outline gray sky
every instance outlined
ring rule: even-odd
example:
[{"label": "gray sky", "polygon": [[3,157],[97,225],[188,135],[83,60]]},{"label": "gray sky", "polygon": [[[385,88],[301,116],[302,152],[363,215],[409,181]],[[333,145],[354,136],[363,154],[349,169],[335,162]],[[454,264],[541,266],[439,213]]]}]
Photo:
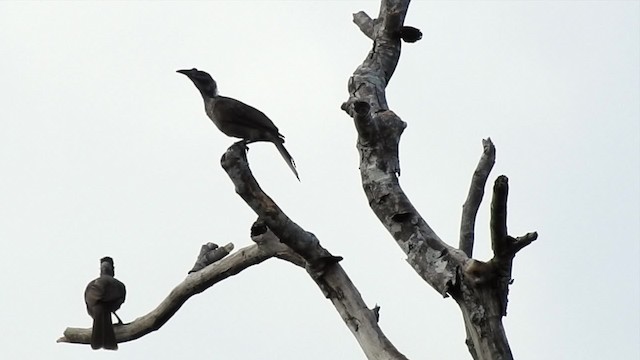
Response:
[{"label": "gray sky", "polygon": [[[279,127],[298,166],[302,182],[297,182],[271,144],[253,144],[248,158],[257,180],[295,222],[316,234],[327,249],[346,258],[342,264],[370,306],[381,305],[381,327],[400,350],[411,359],[467,359],[460,310],[451,299],[443,299],[413,272],[401,251],[369,209],[359,181],[356,135],[351,120],[338,108],[347,98],[346,81],[372,45],[351,22],[351,14],[362,9],[375,16],[379,1],[289,2],[130,2],[0,2],[0,110],[0,179],[1,309],[0,351],[6,359],[132,359],[141,358],[172,359],[206,355],[215,359],[361,359],[365,357],[337,313],[304,272],[276,259],[253,267],[193,298],[159,331],[122,346],[117,353],[93,352],[86,346],[54,343],[67,326],[91,326],[82,297],[86,283],[97,276],[100,256],[114,256],[117,277],[127,284],[128,298],[119,314],[128,322],[151,311],[186,274],[203,242],[249,246],[248,231],[256,217],[235,193],[218,160],[233,140],[222,135],[206,117],[198,90],[176,69],[197,67],[212,73],[223,95],[238,98],[263,110]],[[489,181],[503,173],[510,177],[509,228],[512,236],[538,230],[540,238],[516,257],[506,327],[514,355],[519,359],[636,359],[640,357],[639,100],[639,3],[635,1],[415,2],[411,5],[406,23],[423,30],[423,41],[406,46],[387,93],[390,106],[408,125],[401,142],[402,186],[430,225],[449,244],[457,243],[459,216],[473,169],[481,153],[481,138],[491,136],[497,146],[497,163]],[[477,221],[476,256],[484,261],[490,257],[487,200]]]}]

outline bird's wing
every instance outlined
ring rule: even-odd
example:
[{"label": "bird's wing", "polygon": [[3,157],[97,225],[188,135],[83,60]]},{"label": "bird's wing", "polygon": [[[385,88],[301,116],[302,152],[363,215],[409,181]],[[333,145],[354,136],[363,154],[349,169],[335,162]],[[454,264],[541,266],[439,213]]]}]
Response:
[{"label": "bird's wing", "polygon": [[126,294],[126,290],[124,284],[115,278],[108,276],[102,276],[88,283],[85,293],[85,300],[88,305],[94,305],[98,303],[110,302],[121,299],[123,303]]},{"label": "bird's wing", "polygon": [[124,284],[118,280],[112,277],[106,277],[104,287],[105,289],[102,300],[104,302],[117,302],[121,303],[125,301],[126,291]]},{"label": "bird's wing", "polygon": [[215,111],[226,112],[233,112],[235,116],[232,120],[234,123],[243,125],[252,128],[260,128],[276,135],[280,135],[278,129],[272,121],[261,111],[236,99],[220,96],[215,106]]},{"label": "bird's wing", "polygon": [[85,293],[85,301],[88,306],[92,306],[96,304],[101,301],[104,293],[104,285],[100,278],[97,278],[89,283],[86,288]]}]

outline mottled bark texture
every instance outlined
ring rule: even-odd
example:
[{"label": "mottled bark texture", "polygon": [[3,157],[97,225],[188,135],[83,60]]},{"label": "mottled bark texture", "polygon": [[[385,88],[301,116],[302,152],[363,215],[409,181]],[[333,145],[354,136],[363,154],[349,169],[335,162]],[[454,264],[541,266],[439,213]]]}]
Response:
[{"label": "mottled bark texture", "polygon": [[[413,206],[399,185],[400,167],[398,149],[400,137],[407,125],[387,106],[385,90],[398,63],[402,41],[409,43],[418,41],[422,36],[420,30],[403,24],[410,0],[382,0],[378,17],[372,20],[365,12],[354,13],[354,22],[373,43],[372,49],[348,81],[349,99],[341,107],[353,118],[358,134],[357,148],[361,156],[360,168],[363,188],[373,211],[407,255],[407,261],[422,278],[444,297],[451,296],[460,306],[466,327],[468,348],[474,359],[512,359],[501,318],[506,315],[508,287],[511,283],[512,262],[516,253],[538,237],[535,232],[516,238],[509,236],[507,230],[507,207],[508,181],[505,176],[498,177],[494,184],[490,223],[493,257],[488,263],[472,259],[475,219],[495,157],[495,148],[489,139],[483,141],[484,151],[472,178],[468,196],[463,208],[458,249],[441,240]],[[246,146],[242,142],[232,145],[222,157],[221,162],[235,186],[236,191],[258,216],[251,230],[251,237],[255,244],[228,256],[233,247],[232,243],[220,248],[212,243],[203,245],[196,262],[186,279],[176,287],[156,309],[130,323],[115,327],[118,344],[133,340],[158,329],[170,319],[190,297],[237,273],[272,257],[277,257],[305,268],[324,294],[332,303],[356,338],[368,359],[406,359],[386,337],[377,324],[380,307],[368,308],[357,289],[339,264],[341,257],[333,255],[321,245],[316,237],[293,222],[259,186],[250,171],[246,157]],[[67,328],[58,342],[90,344],[90,328]]]},{"label": "mottled bark texture", "polygon": [[498,177],[494,190],[491,214],[491,226],[493,258],[487,263],[472,259],[476,215],[484,193],[484,188],[495,159],[495,149],[489,138],[483,141],[484,151],[472,178],[470,191],[463,207],[459,248],[455,248],[442,241],[413,206],[399,185],[400,166],[398,148],[400,137],[407,124],[388,108],[385,91],[399,60],[402,41],[413,42],[419,40],[419,30],[403,25],[410,0],[382,0],[378,19],[372,19],[363,12],[354,14],[354,21],[364,34],[373,40],[373,46],[363,62],[355,71],[348,84],[349,98],[341,107],[353,118],[358,135],[357,147],[360,154],[360,169],[363,188],[373,211],[407,255],[407,261],[421,277],[443,296],[451,295],[460,306],[465,322],[469,351],[474,359],[512,359],[501,317],[506,315],[508,286],[511,282],[512,261],[515,253],[537,238],[536,232],[518,238],[509,237],[506,226],[506,206],[508,185],[506,176]]},{"label": "mottled bark texture", "polygon": [[252,229],[253,234],[262,234],[266,239],[273,238],[284,244],[304,260],[306,269],[326,298],[330,300],[360,345],[367,358],[372,360],[395,359],[406,359],[386,337],[378,325],[378,309],[369,309],[357,289],[339,263],[342,257],[333,255],[321,245],[315,235],[303,229],[289,218],[260,187],[250,171],[246,156],[246,146],[240,142],[231,146],[223,156],[220,162],[235,185],[235,190],[259,217]]}]

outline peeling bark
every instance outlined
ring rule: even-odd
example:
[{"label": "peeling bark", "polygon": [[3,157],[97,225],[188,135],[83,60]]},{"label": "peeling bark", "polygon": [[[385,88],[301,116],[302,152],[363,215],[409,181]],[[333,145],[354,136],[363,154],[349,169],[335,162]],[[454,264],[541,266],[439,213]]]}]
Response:
[{"label": "peeling bark", "polygon": [[354,21],[364,34],[373,41],[373,47],[363,62],[355,71],[348,84],[349,98],[341,107],[353,118],[358,135],[357,147],[360,154],[360,169],[363,188],[372,210],[407,256],[407,261],[422,278],[443,296],[451,295],[459,305],[465,321],[468,347],[473,359],[511,359],[512,356],[502,324],[502,317],[506,315],[506,307],[513,257],[516,252],[537,238],[536,232],[515,239],[507,235],[506,220],[507,177],[499,177],[494,188],[491,224],[493,258],[487,263],[470,258],[473,252],[475,219],[483,196],[486,182],[495,161],[495,149],[489,138],[483,142],[484,152],[473,175],[468,196],[463,209],[458,250],[443,242],[413,206],[399,185],[400,165],[398,150],[400,136],[407,125],[387,106],[385,90],[400,58],[401,39],[410,42],[419,40],[421,35],[417,29],[403,25],[410,0],[382,0],[378,19],[372,19],[362,11],[354,15]]},{"label": "peeling bark", "polygon": [[[517,252],[537,239],[535,231],[514,239],[507,231],[508,178],[500,175],[494,183],[490,222],[493,257],[486,263],[473,258],[475,218],[484,194],[484,189],[495,160],[495,149],[489,138],[483,141],[484,151],[473,175],[468,195],[463,208],[458,249],[442,241],[415,208],[400,187],[398,179],[400,173],[399,142],[406,125],[387,105],[385,91],[399,60],[402,41],[410,43],[420,40],[422,35],[419,29],[403,25],[410,0],[382,0],[378,17],[373,19],[363,12],[354,13],[354,22],[365,35],[373,41],[373,47],[348,82],[349,98],[341,107],[353,118],[358,135],[357,148],[360,154],[360,168],[362,185],[372,210],[407,256],[407,262],[424,280],[444,297],[451,296],[461,308],[467,335],[466,343],[472,358],[482,360],[513,359],[502,323],[506,310],[514,256]],[[380,307],[368,308],[357,289],[339,263],[342,257],[331,254],[314,235],[293,222],[260,187],[252,175],[247,162],[245,145],[240,142],[231,146],[221,159],[221,164],[233,182],[237,193],[259,217],[251,228],[251,238],[256,244],[242,249],[230,255],[233,243],[221,248],[212,243],[203,245],[194,266],[185,280],[177,286],[156,309],[130,323],[115,327],[118,343],[134,340],[162,327],[189,298],[251,266],[275,256],[304,268],[323,293],[332,303],[360,345],[369,360],[406,359],[387,338],[378,325]],[[58,342],[90,344],[91,328],[67,328]]]}]

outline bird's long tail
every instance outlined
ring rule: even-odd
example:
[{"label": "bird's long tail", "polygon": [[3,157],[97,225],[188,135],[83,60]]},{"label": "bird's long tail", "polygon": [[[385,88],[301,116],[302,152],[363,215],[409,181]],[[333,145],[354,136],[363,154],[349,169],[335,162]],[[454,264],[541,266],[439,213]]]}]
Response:
[{"label": "bird's long tail", "polygon": [[284,159],[298,180],[300,180],[299,177],[298,173],[295,166],[295,163],[292,157],[284,146],[282,140],[278,138],[278,141],[274,141],[274,143],[281,155]]},{"label": "bird's long tail", "polygon": [[111,315],[110,312],[103,309],[98,309],[94,315],[94,319],[91,338],[91,345],[92,349],[98,349],[102,348],[110,350],[117,350],[118,347],[111,319]]}]

